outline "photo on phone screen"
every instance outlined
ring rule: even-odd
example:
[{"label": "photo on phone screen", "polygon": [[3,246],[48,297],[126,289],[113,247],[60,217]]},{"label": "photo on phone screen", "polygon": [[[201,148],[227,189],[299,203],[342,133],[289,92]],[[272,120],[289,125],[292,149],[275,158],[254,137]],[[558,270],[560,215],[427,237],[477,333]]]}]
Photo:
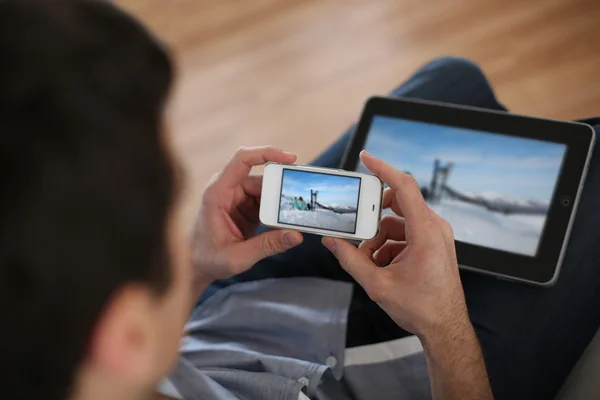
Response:
[{"label": "photo on phone screen", "polygon": [[[397,168],[410,174],[415,178],[428,205],[452,225],[457,240],[477,245],[530,256],[536,255],[567,147],[562,144],[461,128],[450,127],[428,123],[376,116],[373,120],[365,146],[366,150]],[[361,163],[357,169],[360,173],[367,170]],[[383,213],[393,213],[390,209]]]},{"label": "photo on phone screen", "polygon": [[321,173],[301,171],[283,168],[283,172],[278,219],[278,223],[304,227],[317,228],[353,234],[356,232],[356,226],[361,179],[357,177],[352,177]]}]

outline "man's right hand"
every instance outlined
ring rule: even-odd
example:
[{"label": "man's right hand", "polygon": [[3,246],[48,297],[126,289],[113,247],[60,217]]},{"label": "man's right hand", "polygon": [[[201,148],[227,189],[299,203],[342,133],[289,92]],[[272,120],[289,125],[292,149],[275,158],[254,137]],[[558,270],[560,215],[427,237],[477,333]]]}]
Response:
[{"label": "man's right hand", "polygon": [[386,216],[382,219],[380,232],[374,239],[364,242],[357,248],[342,239],[324,238],[323,242],[333,253],[340,263],[396,323],[404,329],[417,335],[423,344],[428,366],[433,399],[454,400],[489,400],[493,398],[481,350],[474,330],[469,319],[457,263],[453,233],[449,224],[433,212],[426,204],[414,178],[393,168],[380,160],[363,151],[360,158],[368,169],[390,186],[384,194],[383,207],[391,207],[398,216]]},{"label": "man's right hand", "polygon": [[387,215],[382,218],[379,234],[373,239],[362,243],[358,249],[342,239],[324,238],[323,243],[337,258],[342,266],[390,316],[402,328],[422,338],[437,334],[445,334],[445,328],[464,322],[469,323],[463,291],[459,275],[452,229],[448,223],[436,214],[427,206],[413,177],[398,170],[365,152],[361,152],[361,159],[366,167],[385,182],[390,187],[384,192],[383,207],[392,209],[398,216]]}]

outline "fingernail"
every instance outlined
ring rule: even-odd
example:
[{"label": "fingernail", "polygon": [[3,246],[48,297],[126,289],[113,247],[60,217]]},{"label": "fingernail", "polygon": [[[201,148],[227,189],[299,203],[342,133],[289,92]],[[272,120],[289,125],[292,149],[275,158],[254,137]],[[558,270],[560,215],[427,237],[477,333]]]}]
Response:
[{"label": "fingernail", "polygon": [[291,247],[295,246],[299,244],[301,240],[300,239],[295,233],[289,232],[284,235],[283,240],[286,245],[286,246]]},{"label": "fingernail", "polygon": [[328,237],[324,237],[322,240],[323,245],[327,248],[333,253],[335,253],[336,248],[337,250],[337,245],[334,239]]},{"label": "fingernail", "polygon": [[360,154],[361,156],[372,157],[373,157],[368,151],[364,150],[362,150]]},{"label": "fingernail", "polygon": [[296,155],[292,153],[285,151],[281,151],[288,156],[293,157],[297,156]]}]

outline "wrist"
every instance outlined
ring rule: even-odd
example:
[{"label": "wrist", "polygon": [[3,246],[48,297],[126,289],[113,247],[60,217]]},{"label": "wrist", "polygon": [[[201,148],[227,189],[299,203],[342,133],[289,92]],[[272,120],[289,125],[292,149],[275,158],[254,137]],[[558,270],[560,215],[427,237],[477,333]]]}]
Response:
[{"label": "wrist", "polygon": [[481,348],[474,329],[466,313],[465,315],[443,324],[419,337],[422,342],[430,378],[431,390],[434,398],[455,399],[493,399]]},{"label": "wrist", "polygon": [[417,334],[424,348],[429,351],[434,352],[439,348],[443,351],[449,346],[458,344],[471,340],[475,335],[474,329],[466,312],[460,313],[449,318],[432,323],[428,328],[423,330]]}]

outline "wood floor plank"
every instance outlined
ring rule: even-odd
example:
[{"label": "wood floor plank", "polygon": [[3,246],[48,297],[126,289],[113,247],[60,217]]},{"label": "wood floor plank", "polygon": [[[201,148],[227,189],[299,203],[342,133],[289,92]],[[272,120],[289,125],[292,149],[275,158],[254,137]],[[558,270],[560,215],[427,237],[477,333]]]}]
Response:
[{"label": "wood floor plank", "polygon": [[484,69],[502,102],[515,112],[561,119],[571,119],[600,114],[600,24],[600,2],[596,0],[456,0],[449,1],[375,0],[119,0],[120,4],[150,26],[170,47],[178,63],[180,73],[169,114],[176,147],[190,172],[191,179],[185,201],[184,220],[191,221],[203,186],[239,145],[272,144],[297,153],[301,162],[308,162],[355,120],[366,98],[373,94],[385,94],[427,61],[441,55],[462,55],[474,60]]}]

